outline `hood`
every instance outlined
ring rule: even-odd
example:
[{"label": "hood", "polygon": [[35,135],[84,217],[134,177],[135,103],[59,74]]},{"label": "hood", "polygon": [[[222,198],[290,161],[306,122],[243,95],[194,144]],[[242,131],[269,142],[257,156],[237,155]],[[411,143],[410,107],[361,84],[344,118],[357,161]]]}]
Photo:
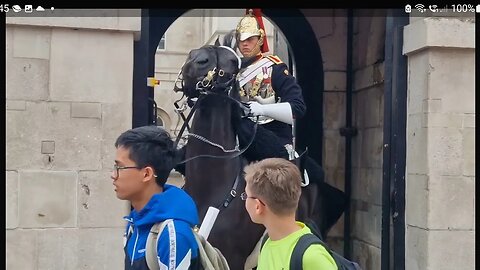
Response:
[{"label": "hood", "polygon": [[138,227],[143,225],[152,224],[169,219],[181,220],[187,223],[192,227],[199,224],[199,220],[196,205],[192,198],[183,190],[172,185],[164,184],[164,192],[155,194],[139,213],[135,209],[131,211],[130,215],[124,218]]}]

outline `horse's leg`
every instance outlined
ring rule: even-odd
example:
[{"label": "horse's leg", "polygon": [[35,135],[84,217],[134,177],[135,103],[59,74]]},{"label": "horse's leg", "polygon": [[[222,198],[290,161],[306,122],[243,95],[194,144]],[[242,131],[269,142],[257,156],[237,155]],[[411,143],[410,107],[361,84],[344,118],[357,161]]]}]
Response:
[{"label": "horse's leg", "polygon": [[321,209],[322,205],[318,203],[319,195],[319,191],[317,183],[311,183],[307,186],[302,188],[296,215],[296,219],[303,222],[309,219],[313,220],[313,221],[317,222],[322,213]]},{"label": "horse's leg", "polygon": [[338,220],[344,212],[347,203],[346,198],[344,192],[332,186],[327,183],[322,183],[320,189],[320,194],[324,208],[323,221],[320,228],[322,235],[326,235],[328,232]]},{"label": "horse's leg", "polygon": [[308,174],[312,186],[313,183],[317,190],[316,194],[319,196],[315,203],[317,205],[313,210],[311,219],[317,224],[323,237],[325,237],[331,228],[338,220],[344,211],[347,203],[344,192],[332,186],[324,181],[324,175],[323,168],[318,165],[313,159],[307,156],[305,163],[305,168]]}]

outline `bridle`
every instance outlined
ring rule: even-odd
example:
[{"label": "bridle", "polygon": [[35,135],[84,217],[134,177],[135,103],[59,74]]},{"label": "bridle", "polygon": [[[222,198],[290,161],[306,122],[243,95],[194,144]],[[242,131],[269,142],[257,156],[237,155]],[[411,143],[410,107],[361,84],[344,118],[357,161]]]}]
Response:
[{"label": "bridle", "polygon": [[[231,97],[236,81],[237,73],[229,73],[218,67],[218,60],[216,65],[213,69],[208,71],[204,77],[196,83],[195,89],[199,94],[197,101],[193,101],[193,98],[187,98],[187,103],[194,104],[186,118],[182,113],[181,117],[184,121],[174,145],[176,148],[183,133],[188,126],[188,124],[192,117],[200,101],[209,95],[215,95],[236,103],[244,110],[247,110],[244,104],[236,99]],[[245,152],[252,143],[256,133],[258,121],[258,118],[254,127],[254,133],[248,145],[244,149],[240,150],[239,148],[238,137],[237,139],[236,146],[232,149],[226,149],[222,146],[207,139],[200,135],[192,133],[186,135],[197,139],[220,149],[225,153],[233,153],[235,154],[218,156],[214,155],[198,155],[179,162],[178,164],[182,164],[197,158],[206,157],[212,158],[229,159],[236,158]],[[182,72],[180,70],[176,81],[174,91],[180,91],[184,86]],[[241,60],[235,52],[231,48],[224,46],[218,46],[231,51],[238,59],[238,69],[240,69]],[[185,97],[185,92],[181,91],[184,93],[181,99],[178,100],[174,103],[177,108],[181,107],[176,103]],[[177,87],[179,81],[181,81],[182,88]],[[227,81],[221,82],[221,80],[226,78]]]},{"label": "bridle", "polygon": [[[217,66],[207,72],[204,78],[200,80],[196,83],[195,90],[198,91],[199,95],[197,100],[193,102],[191,98],[187,98],[187,103],[193,103],[193,107],[191,109],[189,115],[185,118],[182,113],[181,116],[184,122],[176,139],[174,146],[176,148],[181,137],[199,104],[203,99],[210,95],[215,95],[236,103],[245,111],[247,110],[246,106],[243,103],[232,97],[232,90],[237,88],[233,86],[236,84],[236,73],[228,73],[218,67],[218,60],[217,62]],[[253,142],[257,131],[258,121],[258,116],[257,118],[254,127],[253,135],[249,142],[244,149],[240,150],[239,147],[238,137],[236,137],[236,146],[232,149],[226,149],[222,146],[207,139],[200,135],[189,132],[188,136],[193,137],[212,146],[219,148],[225,153],[229,155],[215,156],[217,155],[199,155],[180,161],[177,165],[182,164],[198,158],[204,157],[222,159],[232,159],[240,156],[248,149]],[[233,199],[236,198],[237,191],[236,190],[241,178],[242,161],[239,158],[239,171],[236,176],[232,187],[223,202],[216,208],[222,210],[227,208]],[[180,71],[176,81],[174,90],[179,91],[177,85],[178,81],[181,80],[181,84],[183,89],[183,77]],[[219,47],[229,49],[238,59],[238,70],[240,70],[241,61],[237,54],[229,47],[221,46]],[[176,102],[180,101],[185,96],[185,92],[181,91],[184,93],[181,99]],[[226,81],[221,82],[222,79],[226,79]],[[175,107],[179,107],[179,106],[175,103]]]},{"label": "bridle", "polygon": [[[239,103],[240,107],[245,107],[242,103],[235,99],[231,98],[231,91],[236,81],[236,73],[231,74],[218,67],[218,61],[217,62],[217,66],[207,72],[207,74],[200,80],[196,83],[195,90],[198,93],[199,97],[211,94],[217,94],[215,90],[220,88],[224,90],[219,92],[226,92],[226,96],[230,98],[233,101]],[[182,72],[183,68],[187,62],[185,62],[181,67],[174,84],[173,92],[177,92],[181,91],[183,94],[178,100],[174,101],[175,111],[179,116],[175,130],[176,133],[179,124],[180,118],[184,121],[184,125],[190,132],[190,127],[188,123],[191,117],[185,117],[183,113],[187,108],[187,104],[192,108],[190,114],[191,116],[197,107],[193,105],[199,100],[194,100],[194,97],[189,97],[183,102],[181,106],[177,104],[182,101],[186,97],[184,89],[184,81]],[[219,48],[227,49],[237,57],[238,69],[239,71],[241,67],[241,60],[232,48],[225,46],[219,46]],[[179,134],[174,134],[178,137],[175,146],[177,146],[183,132],[185,128],[182,125],[182,130]],[[224,82],[219,82],[219,79],[227,78],[229,76],[228,80]],[[216,56],[218,58],[218,53]]]}]

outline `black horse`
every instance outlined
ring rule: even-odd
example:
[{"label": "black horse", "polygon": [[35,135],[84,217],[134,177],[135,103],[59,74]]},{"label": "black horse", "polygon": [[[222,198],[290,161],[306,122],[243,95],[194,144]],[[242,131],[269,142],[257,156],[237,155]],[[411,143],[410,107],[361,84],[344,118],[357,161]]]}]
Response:
[{"label": "black horse", "polygon": [[[243,168],[246,164],[246,160],[241,155],[245,149],[238,146],[237,129],[242,117],[248,109],[240,101],[236,75],[240,68],[240,59],[230,47],[209,45],[191,51],[182,69],[182,90],[189,99],[198,98],[193,107],[194,115],[188,141],[184,148],[185,154],[185,184],[184,188],[192,197],[197,205],[201,222],[210,206],[221,209],[208,239],[211,244],[221,250],[233,270],[243,270],[246,259],[254,249],[265,230],[263,226],[253,223],[249,217],[242,200],[238,197],[244,190]],[[313,168],[311,162],[305,162],[306,169],[311,166],[313,173],[309,174],[311,184],[303,188],[297,213],[297,220],[303,220],[310,219],[316,222],[324,234],[335,223],[343,211],[344,207],[342,203],[335,207],[334,214],[326,219],[324,215],[332,215],[327,213],[323,197],[324,193],[323,170],[317,165]],[[337,201],[344,193],[327,193]],[[252,135],[262,136],[256,132],[266,132],[255,125]]]}]

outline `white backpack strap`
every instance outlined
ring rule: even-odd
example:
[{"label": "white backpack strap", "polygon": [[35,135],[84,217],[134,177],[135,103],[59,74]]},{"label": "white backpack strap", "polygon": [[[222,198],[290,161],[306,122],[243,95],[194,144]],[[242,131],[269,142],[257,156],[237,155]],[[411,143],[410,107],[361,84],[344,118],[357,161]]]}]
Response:
[{"label": "white backpack strap", "polygon": [[204,269],[216,269],[215,267],[209,259],[207,254],[206,254],[204,246],[206,241],[203,237],[192,230],[193,233],[199,249],[199,253],[198,256],[200,263]]},{"label": "white backpack strap", "polygon": [[266,240],[265,236],[267,236],[268,238],[267,231],[265,230],[262,236],[261,236],[253,250],[247,258],[245,262],[244,270],[245,269],[246,270],[255,269],[258,265],[258,259],[260,251],[264,243],[264,239]]},{"label": "white backpack strap", "polygon": [[198,234],[195,230],[192,230],[199,249],[199,255],[198,253],[200,263],[204,269],[213,270],[230,270],[228,263],[223,255],[220,250],[214,247],[207,241],[205,239],[202,235]]},{"label": "white backpack strap", "polygon": [[168,219],[164,221],[159,223],[154,224],[151,228],[148,236],[147,239],[145,247],[145,253],[146,251],[145,257],[147,264],[148,268],[151,270],[159,270],[160,268],[158,261],[158,248],[157,250],[158,245],[158,241],[161,233],[167,224],[172,221],[172,219]]}]

